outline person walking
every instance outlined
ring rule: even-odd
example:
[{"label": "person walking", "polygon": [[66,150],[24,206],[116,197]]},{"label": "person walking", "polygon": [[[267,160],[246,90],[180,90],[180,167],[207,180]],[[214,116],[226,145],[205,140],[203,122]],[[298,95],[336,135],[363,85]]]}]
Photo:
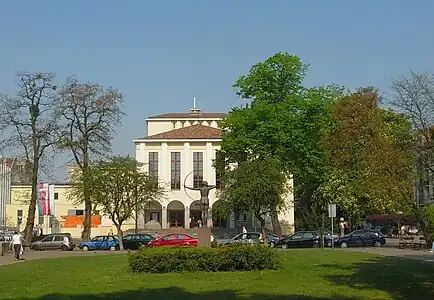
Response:
[{"label": "person walking", "polygon": [[11,241],[11,248],[13,248],[15,261],[18,261],[20,257],[20,253],[22,249],[22,235],[15,231]]}]

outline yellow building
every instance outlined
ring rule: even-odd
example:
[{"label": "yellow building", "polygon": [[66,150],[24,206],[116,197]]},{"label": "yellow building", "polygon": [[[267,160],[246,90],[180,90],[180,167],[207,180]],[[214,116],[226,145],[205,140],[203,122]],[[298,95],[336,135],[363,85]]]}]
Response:
[{"label": "yellow building", "polygon": [[[66,216],[80,216],[84,215],[84,204],[77,205],[70,200],[67,191],[70,185],[64,184],[54,184],[54,212],[53,216],[38,217],[38,207],[36,209],[34,224],[40,225],[44,233],[64,232],[70,233],[75,238],[81,237],[82,226],[70,227],[64,227],[65,219]],[[23,231],[28,215],[29,201],[31,193],[31,185],[11,185],[11,197],[10,202],[6,204],[6,225],[12,227],[16,227]],[[116,231],[111,221],[107,217],[101,216],[101,224],[97,227],[92,228],[92,236],[108,234],[110,230]],[[124,224],[123,230],[134,228],[136,222],[130,221]]]}]

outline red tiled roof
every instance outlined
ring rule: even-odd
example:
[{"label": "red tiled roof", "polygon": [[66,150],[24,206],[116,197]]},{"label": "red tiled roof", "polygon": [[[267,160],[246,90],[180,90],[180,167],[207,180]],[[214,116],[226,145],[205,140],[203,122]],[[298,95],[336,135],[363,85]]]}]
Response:
[{"label": "red tiled roof", "polygon": [[221,139],[221,131],[220,129],[202,125],[201,124],[197,124],[161,133],[141,138],[139,139],[148,139],[152,140],[163,139],[175,139],[173,140],[180,139]]},{"label": "red tiled roof", "polygon": [[149,117],[149,119],[161,118],[174,119],[181,119],[200,118],[225,118],[229,115],[226,113],[202,113],[198,114],[186,113],[165,113],[167,114],[163,114]]}]

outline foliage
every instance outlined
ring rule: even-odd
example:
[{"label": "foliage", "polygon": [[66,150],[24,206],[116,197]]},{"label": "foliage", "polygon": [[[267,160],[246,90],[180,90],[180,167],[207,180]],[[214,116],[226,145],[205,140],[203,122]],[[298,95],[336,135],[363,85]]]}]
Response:
[{"label": "foliage", "polygon": [[208,248],[197,247],[195,248],[184,248],[180,247],[174,248],[162,248],[142,249],[136,253],[130,254],[129,261],[130,270],[135,273],[141,272],[150,273],[191,272],[205,271],[210,272],[247,271],[258,270],[277,269],[279,261],[276,252],[269,248],[260,246],[247,246],[228,247]]},{"label": "foliage", "polygon": [[[108,216],[114,223],[118,231],[118,240],[122,240],[123,233],[121,227],[123,223],[129,219],[134,218],[136,212],[144,209],[146,204],[152,200],[163,195],[163,190],[159,188],[155,180],[140,170],[140,164],[134,159],[129,157],[115,156],[105,161],[101,161],[90,167],[87,173],[77,172],[73,182],[72,187],[67,196],[72,200],[79,201],[83,201],[84,197],[88,195],[93,206],[99,209],[103,214]],[[122,243],[120,245],[122,251]]]},{"label": "foliage", "polygon": [[[85,84],[81,84],[75,77],[70,77],[60,91],[61,104],[59,108],[59,113],[62,117],[63,133],[63,138],[60,147],[67,150],[72,154],[74,162],[83,173],[87,172],[92,161],[106,156],[110,151],[111,145],[111,141],[115,133],[115,127],[121,125],[121,119],[124,114],[121,110],[123,95],[117,90],[113,88],[104,89],[102,85],[89,83]],[[89,240],[91,232],[91,222],[92,206],[88,195],[86,195],[86,188],[83,189],[83,198],[85,205],[85,217],[82,238],[85,240]]]},{"label": "foliage", "polygon": [[294,177],[295,197],[304,207],[308,206],[314,190],[324,179],[324,175],[328,169],[326,154],[319,142],[329,131],[333,124],[331,105],[343,94],[343,88],[333,85],[321,87],[307,88],[302,84],[308,69],[308,65],[302,63],[298,57],[285,53],[278,53],[263,62],[254,65],[247,75],[240,77],[234,85],[237,89],[237,94],[249,103],[244,107],[232,109],[227,119],[222,122],[223,135],[221,145],[221,149],[217,154],[216,168],[221,168],[247,160],[274,158],[282,164],[282,169],[288,177]]},{"label": "foliage", "polygon": [[[263,160],[257,159],[255,160],[241,162],[234,168],[225,172],[223,179],[225,186],[218,195],[223,207],[225,207],[227,212],[233,211],[239,213],[252,213],[261,222],[261,229],[264,237],[266,237],[265,230],[265,217],[272,212],[284,208],[284,198],[288,192],[287,179],[282,170],[280,163],[273,159],[265,159]],[[263,242],[267,245],[267,240]]]},{"label": "foliage", "polygon": [[54,147],[59,141],[59,117],[57,113],[57,109],[59,102],[56,94],[55,75],[51,73],[39,73],[17,72],[18,84],[18,91],[16,96],[12,97],[5,95],[0,95],[0,120],[1,148],[11,150],[18,156],[24,157],[31,165],[31,185],[32,187],[25,230],[26,242],[29,242],[34,225],[34,220],[36,209],[38,179],[41,171],[46,163],[52,161],[52,156]]},{"label": "foliage", "polygon": [[412,156],[411,147],[412,137],[408,120],[402,115],[378,108],[379,99],[376,91],[371,89],[362,89],[357,92],[342,98],[334,108],[334,118],[336,122],[336,126],[332,132],[323,139],[323,146],[327,149],[332,167],[327,180],[318,189],[315,195],[318,204],[324,209],[327,204],[333,202],[337,204],[344,210],[346,217],[353,221],[370,214],[377,214],[401,211],[408,211],[411,204],[413,170],[412,169]]}]

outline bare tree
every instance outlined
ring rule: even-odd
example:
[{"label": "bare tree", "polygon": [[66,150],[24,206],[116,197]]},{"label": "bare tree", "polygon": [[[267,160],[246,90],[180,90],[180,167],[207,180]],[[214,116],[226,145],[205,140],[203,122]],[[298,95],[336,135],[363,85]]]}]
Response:
[{"label": "bare tree", "polygon": [[[75,77],[70,77],[60,92],[62,103],[60,107],[60,112],[63,117],[64,131],[64,138],[62,143],[62,147],[71,151],[73,160],[85,177],[93,160],[106,157],[111,148],[111,142],[114,136],[116,127],[120,125],[124,114],[121,109],[123,101],[123,96],[121,92],[113,88],[104,89],[103,85],[87,83],[85,84],[80,83]],[[85,215],[82,235],[82,239],[87,240],[90,238],[91,232],[92,203],[88,192],[89,188],[85,180],[83,187],[83,199],[80,200],[85,203]]]},{"label": "bare tree", "polygon": [[51,73],[37,73],[17,72],[19,90],[16,96],[12,97],[5,95],[0,96],[0,130],[2,137],[2,145],[6,148],[18,152],[17,154],[23,157],[32,164],[31,185],[31,193],[25,230],[26,242],[30,241],[32,231],[33,231],[37,200],[37,187],[39,173],[45,156],[49,154],[55,147],[59,140],[58,116],[56,116],[56,108],[58,104],[58,99],[55,92],[56,88],[54,84],[55,75]]}]

